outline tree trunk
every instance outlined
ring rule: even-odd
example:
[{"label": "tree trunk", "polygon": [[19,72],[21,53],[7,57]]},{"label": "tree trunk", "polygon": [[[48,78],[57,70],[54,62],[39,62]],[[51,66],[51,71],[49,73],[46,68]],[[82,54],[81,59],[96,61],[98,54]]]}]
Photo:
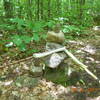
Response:
[{"label": "tree trunk", "polygon": [[48,0],[48,19],[51,19],[51,0]]},{"label": "tree trunk", "polygon": [[13,5],[11,1],[12,0],[3,0],[3,4],[5,12],[5,17],[10,18],[13,16]]},{"label": "tree trunk", "polygon": [[28,0],[27,4],[28,2],[28,6],[27,9],[28,7],[27,13],[27,17],[28,15],[29,20],[32,20],[32,0]]},{"label": "tree trunk", "polygon": [[18,13],[18,17],[21,18],[22,12],[22,7],[20,1],[19,0],[17,1],[19,6]]},{"label": "tree trunk", "polygon": [[41,19],[43,20],[44,15],[43,14],[43,0],[41,0],[40,4],[41,6]]},{"label": "tree trunk", "polygon": [[71,0],[67,1],[69,2],[68,9],[71,10]]},{"label": "tree trunk", "polygon": [[61,0],[58,0],[56,1],[57,5],[57,16],[61,15]]},{"label": "tree trunk", "polygon": [[83,13],[83,9],[84,11],[83,7],[85,4],[85,0],[80,0],[79,5],[80,3],[80,10],[79,14],[80,24],[82,24],[81,21],[82,23]]},{"label": "tree trunk", "polygon": [[40,0],[37,0],[37,19],[39,22],[40,18]]}]

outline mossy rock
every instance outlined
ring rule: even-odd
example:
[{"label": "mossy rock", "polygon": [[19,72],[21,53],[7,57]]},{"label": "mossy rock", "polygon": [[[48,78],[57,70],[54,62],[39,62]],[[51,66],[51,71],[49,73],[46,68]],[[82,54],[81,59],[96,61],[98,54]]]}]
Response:
[{"label": "mossy rock", "polygon": [[38,78],[33,78],[26,75],[25,76],[21,76],[17,77],[17,79],[15,81],[15,85],[18,87],[33,87],[38,85]]},{"label": "mossy rock", "polygon": [[52,69],[47,67],[45,71],[44,77],[48,80],[53,82],[57,84],[60,84],[65,86],[66,84],[67,77],[66,77],[65,73],[65,69],[64,68],[60,68]]}]

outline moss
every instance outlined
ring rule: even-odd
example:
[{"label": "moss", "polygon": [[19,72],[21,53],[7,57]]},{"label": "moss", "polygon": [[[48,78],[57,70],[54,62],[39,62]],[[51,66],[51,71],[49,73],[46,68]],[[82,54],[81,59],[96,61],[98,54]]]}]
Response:
[{"label": "moss", "polygon": [[65,69],[64,68],[60,68],[54,69],[46,68],[44,76],[47,80],[51,81],[57,84],[65,85],[66,83],[67,78],[65,74]]}]

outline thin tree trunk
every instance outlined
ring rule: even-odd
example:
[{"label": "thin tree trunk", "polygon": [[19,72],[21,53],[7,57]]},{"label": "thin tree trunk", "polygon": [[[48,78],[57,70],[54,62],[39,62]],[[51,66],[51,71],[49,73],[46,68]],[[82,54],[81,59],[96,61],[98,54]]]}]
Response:
[{"label": "thin tree trunk", "polygon": [[9,18],[13,16],[13,6],[11,0],[3,0],[3,4],[5,12],[5,17]]},{"label": "thin tree trunk", "polygon": [[40,0],[37,0],[37,19],[39,22],[40,18]]},{"label": "thin tree trunk", "polygon": [[27,6],[28,10],[27,14],[29,19],[32,20],[32,0],[28,0],[28,8]]},{"label": "thin tree trunk", "polygon": [[57,0],[56,3],[57,1],[57,16],[61,15],[61,0]]},{"label": "thin tree trunk", "polygon": [[71,0],[68,1],[69,3],[68,9],[71,10]]},{"label": "thin tree trunk", "polygon": [[84,10],[83,7],[85,4],[85,0],[80,0],[80,10],[79,14],[80,24],[82,24],[83,11]]},{"label": "thin tree trunk", "polygon": [[21,18],[22,11],[22,7],[19,0],[17,0],[19,6],[18,13],[18,17]]},{"label": "thin tree trunk", "polygon": [[48,19],[51,19],[51,0],[48,0]]},{"label": "thin tree trunk", "polygon": [[41,6],[41,19],[43,20],[44,15],[43,14],[43,0],[41,0],[40,4]]}]

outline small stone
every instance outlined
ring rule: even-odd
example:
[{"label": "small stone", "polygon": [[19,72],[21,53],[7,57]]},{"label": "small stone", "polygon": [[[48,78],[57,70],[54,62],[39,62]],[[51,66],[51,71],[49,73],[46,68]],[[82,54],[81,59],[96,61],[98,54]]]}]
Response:
[{"label": "small stone", "polygon": [[3,37],[3,34],[0,34],[0,37]]},{"label": "small stone", "polygon": [[96,48],[90,45],[88,45],[85,47],[80,49],[92,55],[94,55],[96,52]]},{"label": "small stone", "polygon": [[42,66],[31,66],[30,69],[31,76],[32,74],[34,77],[38,77],[43,75],[43,70]]},{"label": "small stone", "polygon": [[3,85],[5,86],[8,86],[12,84],[13,82],[13,80],[5,82],[4,83]]},{"label": "small stone", "polygon": [[21,87],[34,87],[38,85],[38,78],[28,77],[30,76],[25,75],[23,76],[21,76],[17,77],[14,84],[16,85],[14,86]]},{"label": "small stone", "polygon": [[100,31],[100,26],[94,26],[93,29],[95,31]]},{"label": "small stone", "polygon": [[12,42],[9,43],[4,46],[9,47],[11,47],[15,44]]}]

